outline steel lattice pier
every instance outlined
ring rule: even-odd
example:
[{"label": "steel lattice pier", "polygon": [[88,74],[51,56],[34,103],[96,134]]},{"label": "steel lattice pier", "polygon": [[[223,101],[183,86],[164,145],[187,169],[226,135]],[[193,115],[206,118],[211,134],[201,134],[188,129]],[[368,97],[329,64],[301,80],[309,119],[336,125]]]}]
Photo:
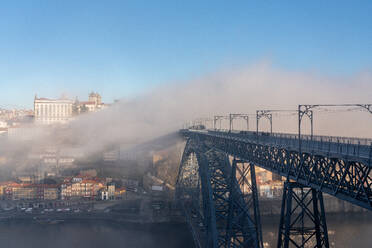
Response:
[{"label": "steel lattice pier", "polygon": [[188,140],[181,161],[177,182],[176,196],[183,207],[197,245],[201,247],[263,247],[262,235],[255,175],[255,165],[287,178],[283,193],[283,200],[281,222],[279,230],[278,247],[288,247],[292,244],[296,247],[328,247],[328,240],[322,194],[324,192],[372,211],[371,166],[372,147],[358,141],[353,143],[335,143],[333,139],[326,141],[321,137],[316,137],[310,142],[302,142],[302,151],[295,146],[296,142],[288,135],[275,134],[271,136],[267,134],[260,136],[251,132],[238,133],[203,130],[181,130],[181,134]]}]

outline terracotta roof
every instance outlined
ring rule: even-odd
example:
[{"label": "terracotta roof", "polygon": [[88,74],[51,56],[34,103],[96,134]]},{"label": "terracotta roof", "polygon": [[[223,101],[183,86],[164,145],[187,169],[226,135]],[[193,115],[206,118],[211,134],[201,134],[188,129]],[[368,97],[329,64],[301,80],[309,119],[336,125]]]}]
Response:
[{"label": "terracotta roof", "polygon": [[85,179],[81,182],[84,183],[99,183],[99,181],[97,180],[87,179]]},{"label": "terracotta roof", "polygon": [[68,101],[73,101],[71,99],[65,98],[54,99],[46,98],[35,98],[35,100],[39,100],[50,101],[62,101],[60,100],[65,101],[67,100]]},{"label": "terracotta roof", "polygon": [[52,100],[54,99],[44,98],[36,98],[36,100]]},{"label": "terracotta roof", "polygon": [[0,185],[5,185],[16,184],[16,182],[10,181],[6,181],[4,182],[0,182]]},{"label": "terracotta roof", "polygon": [[57,188],[60,186],[56,184],[38,184],[35,186],[46,188]]}]

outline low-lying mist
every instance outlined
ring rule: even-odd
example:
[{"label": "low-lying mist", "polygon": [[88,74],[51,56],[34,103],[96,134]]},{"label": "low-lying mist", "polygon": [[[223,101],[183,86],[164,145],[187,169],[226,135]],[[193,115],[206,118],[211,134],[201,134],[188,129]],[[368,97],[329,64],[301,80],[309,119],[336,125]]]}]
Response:
[{"label": "low-lying mist", "polygon": [[[309,72],[299,72],[282,70],[265,63],[232,69],[223,70],[193,79],[178,82],[166,83],[130,99],[123,99],[109,108],[96,113],[84,114],[77,117],[65,127],[44,128],[33,126],[29,127],[31,142],[23,143],[22,139],[9,142],[1,142],[0,153],[11,153],[18,156],[24,156],[29,152],[43,146],[54,145],[81,150],[85,154],[93,154],[113,144],[120,144],[128,148],[135,145],[180,129],[185,122],[201,117],[210,117],[232,113],[248,113],[255,114],[256,109],[297,109],[297,104],[352,103],[370,103],[372,99],[372,73],[367,71],[348,76],[332,76]],[[320,109],[314,112],[315,134],[326,135],[372,137],[372,115],[365,111],[351,111],[352,109],[336,109]],[[297,132],[297,115],[273,115],[273,132]],[[268,130],[268,123],[263,119],[259,130]],[[250,121],[251,130],[255,130],[255,120],[253,115]],[[309,126],[308,121],[304,121],[304,133],[308,132]]]}]

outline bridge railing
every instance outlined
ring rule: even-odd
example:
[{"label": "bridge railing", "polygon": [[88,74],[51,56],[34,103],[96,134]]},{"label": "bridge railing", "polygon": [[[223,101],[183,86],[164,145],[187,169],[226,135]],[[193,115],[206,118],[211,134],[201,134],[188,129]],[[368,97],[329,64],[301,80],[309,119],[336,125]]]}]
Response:
[{"label": "bridge railing", "polygon": [[[314,152],[336,154],[343,156],[352,156],[367,159],[371,159],[372,153],[372,139],[364,138],[366,139],[358,138],[330,136],[319,136],[301,135],[301,149],[305,152]],[[206,132],[213,135],[223,135],[231,138],[248,140],[252,142],[256,142],[264,144],[270,144],[291,149],[297,150],[299,147],[298,135],[285,133],[272,133],[260,132],[258,133],[250,131],[240,131],[218,130],[205,130],[203,131],[199,130],[199,132]]]},{"label": "bridge railing", "polygon": [[[339,136],[327,136],[313,135],[315,136],[307,135],[301,135],[301,140],[308,140],[324,142],[342,143],[345,144],[364,145],[368,146],[372,144],[372,139],[364,138],[345,137]],[[285,138],[298,139],[298,135],[294,134],[280,133],[273,133],[272,136],[281,138]]]},{"label": "bridge railing", "polygon": [[[372,139],[370,138],[358,138],[354,137],[334,136],[312,135],[301,135],[301,140],[308,140],[324,142],[328,142],[339,143],[348,144],[363,145],[370,146],[372,143]],[[293,139],[298,140],[298,134],[284,133],[277,133],[259,132],[258,135],[259,137],[268,136],[274,137],[281,138]],[[256,132],[250,131],[241,131],[233,130],[235,131],[230,131],[227,129],[217,129],[215,130],[209,130],[211,131],[215,131],[226,132],[234,134],[243,134],[256,136]]]}]

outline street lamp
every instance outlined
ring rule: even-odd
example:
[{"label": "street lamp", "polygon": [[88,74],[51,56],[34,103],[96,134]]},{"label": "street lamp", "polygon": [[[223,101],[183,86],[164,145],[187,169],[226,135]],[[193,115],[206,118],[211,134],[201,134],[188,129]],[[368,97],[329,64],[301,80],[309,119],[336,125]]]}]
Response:
[{"label": "street lamp", "polygon": [[233,121],[234,119],[238,119],[238,118],[242,119],[246,121],[247,129],[248,132],[249,130],[249,115],[247,114],[229,114],[229,118],[230,128],[229,127],[230,133],[233,129]]},{"label": "street lamp", "polygon": [[262,118],[266,118],[269,120],[270,124],[270,132],[272,135],[273,119],[273,113],[288,112],[298,113],[297,112],[297,110],[257,110],[256,113],[256,129],[258,134],[259,128],[259,120]]},{"label": "street lamp", "polygon": [[298,131],[299,149],[300,153],[301,151],[301,126],[303,117],[306,116],[310,119],[311,123],[311,140],[313,137],[313,110],[314,108],[323,107],[357,107],[366,110],[371,114],[372,114],[372,104],[312,104],[314,105],[300,104],[302,105],[298,105]]},{"label": "street lamp", "polygon": [[220,130],[221,128],[221,120],[225,119],[229,119],[229,117],[227,116],[217,115],[219,116],[214,116],[213,123],[213,127],[216,131],[217,127],[217,121],[220,121]]}]

